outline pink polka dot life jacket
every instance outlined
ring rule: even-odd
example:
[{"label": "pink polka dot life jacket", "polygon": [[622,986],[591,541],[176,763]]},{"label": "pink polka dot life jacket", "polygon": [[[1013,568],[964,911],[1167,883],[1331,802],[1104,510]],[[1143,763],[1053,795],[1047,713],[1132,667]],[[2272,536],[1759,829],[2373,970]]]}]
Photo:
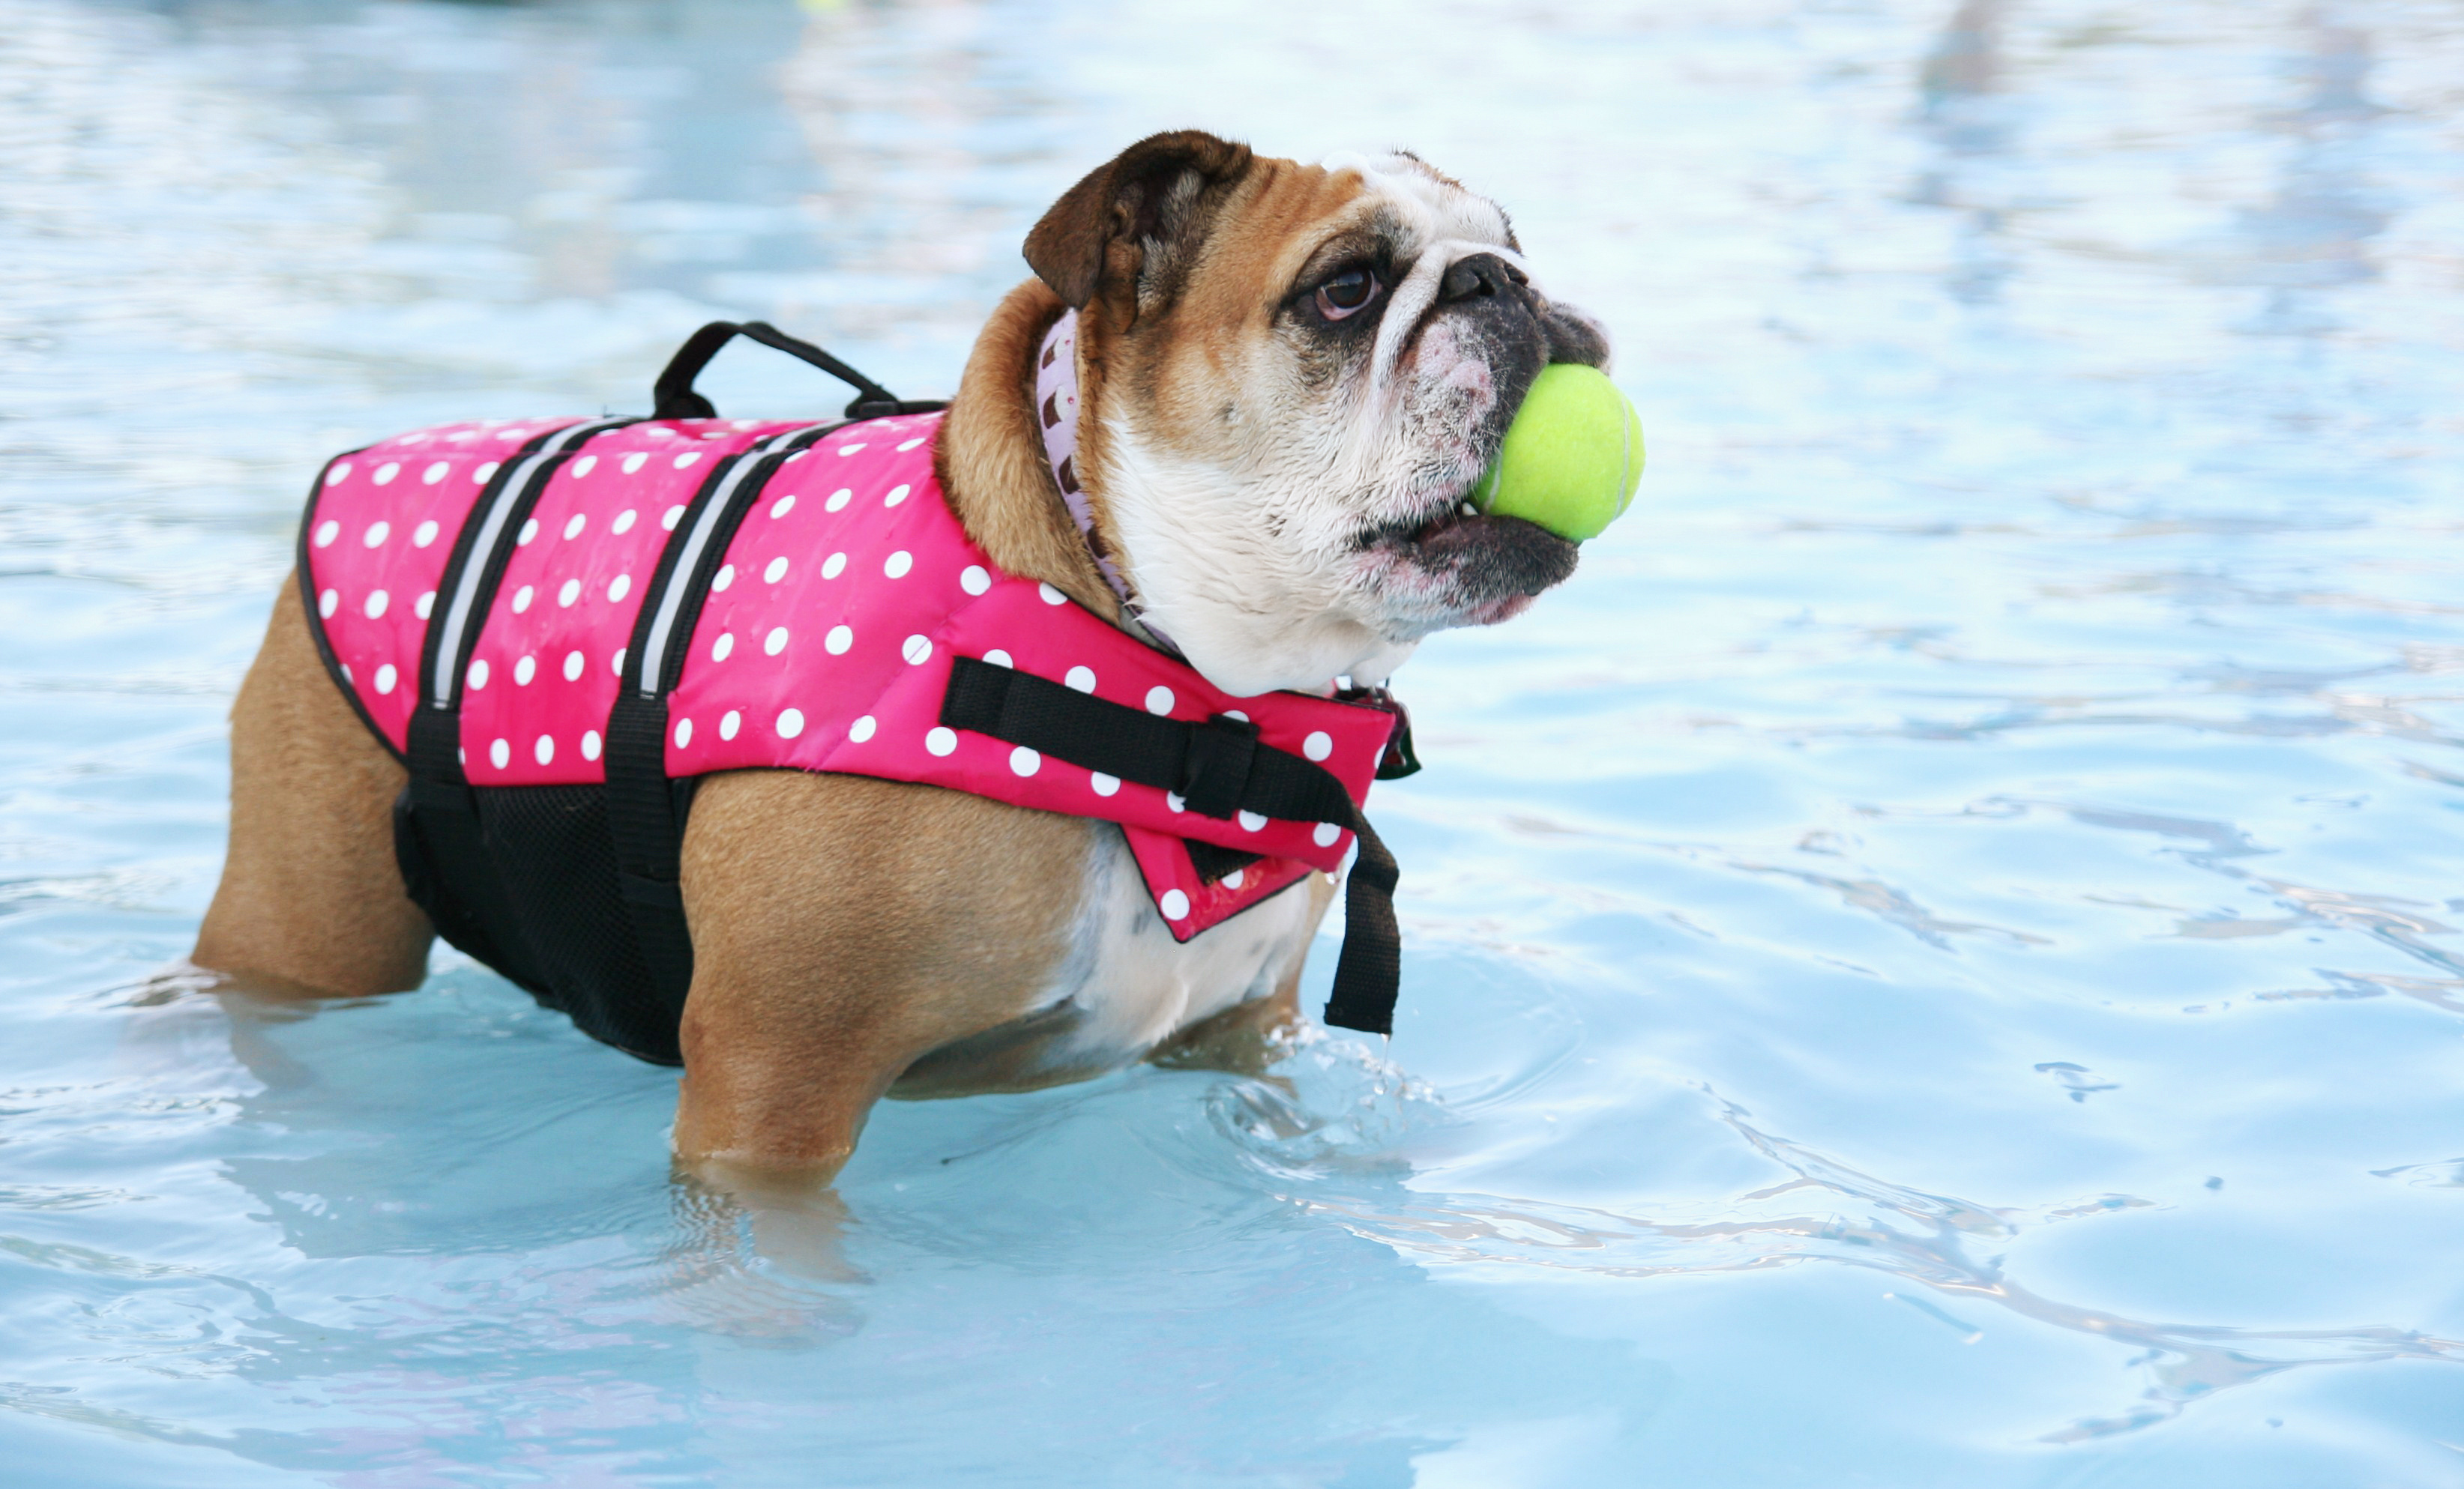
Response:
[{"label": "pink polka dot life jacket", "polygon": [[[922,411],[831,425],[708,418],[465,423],[404,433],[332,460],[316,482],[302,525],[299,577],[321,656],[366,724],[411,771],[395,818],[405,882],[449,940],[575,1017],[584,1031],[646,1058],[671,1063],[692,959],[674,867],[693,783],[715,771],[784,767],[922,783],[1120,824],[1162,921],[1183,941],[1345,858],[1399,719],[1384,706],[1285,692],[1237,698],[1045,584],[1001,573],[971,540],[944,500],[932,462],[941,414]],[[1352,920],[1391,927],[1392,865],[1370,838],[1355,874]],[[1367,1027],[1385,1026],[1393,969],[1371,967],[1368,1004]]]}]

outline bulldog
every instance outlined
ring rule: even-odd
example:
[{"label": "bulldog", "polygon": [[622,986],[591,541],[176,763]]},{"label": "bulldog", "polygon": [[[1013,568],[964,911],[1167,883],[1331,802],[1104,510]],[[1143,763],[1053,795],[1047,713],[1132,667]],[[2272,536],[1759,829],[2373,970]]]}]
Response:
[{"label": "bulldog", "polygon": [[[1550,361],[1606,362],[1599,326],[1535,286],[1504,209],[1407,152],[1300,164],[1197,131],[1143,139],[1066,192],[1025,238],[1031,278],[1007,294],[979,338],[935,441],[932,470],[963,534],[1006,575],[1035,580],[1149,644],[1172,648],[1214,687],[1238,697],[1384,682],[1433,631],[1507,621],[1574,570],[1576,548],[1529,522],[1477,515],[1465,501],[1535,375]],[[677,879],[693,960],[676,1040],[684,1070],[672,1140],[680,1162],[729,1184],[825,1184],[847,1160],[876,1100],[1042,1087],[1145,1058],[1228,1060],[1295,1021],[1302,963],[1335,887],[1321,871],[1186,941],[1166,934],[1118,826],[930,785],[805,770],[742,768],[702,777],[683,830]],[[229,860],[191,956],[231,986],[288,996],[362,996],[417,987],[436,931],[407,890],[393,834],[407,772],[328,674],[298,587],[287,584],[234,706]],[[1075,450],[1056,465],[1038,396],[1039,360],[1058,346],[1075,361]]]}]

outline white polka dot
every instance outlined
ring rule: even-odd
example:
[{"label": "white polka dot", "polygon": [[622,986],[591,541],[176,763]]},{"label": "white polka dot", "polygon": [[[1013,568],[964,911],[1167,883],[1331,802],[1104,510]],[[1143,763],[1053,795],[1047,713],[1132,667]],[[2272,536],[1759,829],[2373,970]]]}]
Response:
[{"label": "white polka dot", "polygon": [[535,744],[534,754],[538,764],[544,767],[552,762],[555,753],[555,745],[552,736],[545,734],[540,734]]},{"label": "white polka dot", "polygon": [[893,580],[904,578],[912,569],[913,560],[911,553],[901,549],[891,554],[885,561],[884,572],[886,577]]},{"label": "white polka dot", "polygon": [[693,733],[693,722],[689,717],[677,721],[673,734],[675,746],[679,749],[688,748]]},{"label": "white polka dot", "polygon": [[1166,802],[1170,811],[1176,814],[1182,813],[1185,809],[1185,799],[1178,794],[1167,792]]},{"label": "white polka dot", "polygon": [[622,602],[629,592],[630,583],[629,575],[620,574],[610,583],[607,590],[607,599],[611,603]]},{"label": "white polka dot", "polygon": [[847,737],[849,741],[860,744],[869,741],[876,732],[877,722],[873,715],[867,714],[858,717],[849,727]]},{"label": "white polka dot", "polygon": [[432,486],[442,481],[450,470],[450,462],[439,460],[429,465],[422,473],[423,483]]},{"label": "white polka dot", "polygon": [[1311,732],[1304,741],[1303,752],[1307,758],[1312,761],[1323,761],[1331,755],[1332,748],[1331,738],[1326,732]]},{"label": "white polka dot", "polygon": [[722,632],[715,641],[710,650],[713,662],[724,662],[732,652],[734,644],[732,632]]},{"label": "white polka dot", "polygon": [[612,533],[621,536],[630,531],[636,522],[638,515],[634,509],[625,509],[615,518],[611,526]]},{"label": "white polka dot", "polygon": [[700,460],[702,452],[695,450],[689,450],[674,456],[672,463],[674,469],[680,471],[687,469]]},{"label": "white polka dot", "polygon": [[508,740],[498,738],[491,744],[489,754],[490,762],[495,768],[501,770],[508,767],[510,759],[510,749]]},{"label": "white polka dot", "polygon": [[631,474],[638,472],[649,457],[645,452],[633,452],[625,456],[619,465],[623,473]]},{"label": "white polka dot", "polygon": [[985,594],[991,586],[991,577],[983,566],[971,564],[961,571],[960,579],[961,588],[970,595],[979,596]]},{"label": "white polka dot", "polygon": [[611,671],[621,677],[626,660],[627,648],[620,647],[611,656]]},{"label": "white polka dot", "polygon": [[1082,665],[1070,668],[1066,675],[1065,682],[1068,688],[1086,693],[1093,692],[1097,685],[1097,679],[1093,670]]},{"label": "white polka dot", "polygon": [[1041,767],[1041,755],[1034,750],[1023,745],[1014,748],[1009,757],[1009,764],[1014,774],[1023,777],[1034,776]]},{"label": "white polka dot", "polygon": [[896,450],[903,452],[912,450],[925,443],[927,437],[919,436],[903,442],[895,447]]},{"label": "white polka dot", "polygon": [[853,639],[852,629],[844,624],[832,628],[825,636],[825,645],[826,650],[833,655],[843,655],[851,647]]},{"label": "white polka dot", "polygon": [[350,668],[347,664],[341,664],[339,668],[346,685],[353,682],[353,674]]},{"label": "white polka dot", "polygon": [[1039,594],[1045,604],[1058,606],[1067,602],[1067,598],[1064,593],[1048,582],[1039,582]]},{"label": "white polka dot", "polygon": [[1177,887],[1166,891],[1158,900],[1158,908],[1168,920],[1178,921],[1185,919],[1189,913],[1190,907],[1187,895]]},{"label": "white polka dot", "polygon": [[586,661],[583,653],[578,649],[569,651],[563,663],[562,671],[567,681],[578,681],[585,670]]},{"label": "white polka dot", "polygon": [[715,592],[726,590],[733,584],[736,573],[734,565],[730,563],[724,565],[713,579],[713,588]]},{"label": "white polka dot", "polygon": [[910,494],[913,489],[910,485],[903,483],[893,487],[886,495],[884,502],[885,508],[894,508],[901,504]]},{"label": "white polka dot", "polygon": [[835,580],[845,570],[847,560],[845,552],[838,552],[832,554],[825,561],[822,569],[822,574],[825,580]]},{"label": "white polka dot", "polygon": [[399,474],[400,465],[396,462],[386,462],[376,470],[371,476],[374,483],[381,486],[388,484]]},{"label": "white polka dot", "polygon": [[468,669],[467,676],[467,686],[473,690],[484,690],[490,675],[490,668],[486,659],[480,658],[473,661]]},{"label": "white polka dot", "polygon": [[928,637],[917,634],[909,636],[902,645],[901,654],[910,665],[920,665],[930,659],[934,646]]},{"label": "white polka dot", "polygon": [[719,734],[722,741],[732,741],[736,736],[740,726],[741,716],[737,711],[731,710],[723,715],[719,725]]},{"label": "white polka dot", "polygon": [[535,517],[526,519],[517,537],[517,545],[526,545],[534,541],[539,532],[539,525]]},{"label": "white polka dot", "polygon": [[1003,668],[1012,668],[1014,663],[1010,653],[1001,648],[993,648],[984,653],[983,661]]},{"label": "white polka dot", "polygon": [[382,618],[388,606],[389,599],[387,592],[381,588],[370,592],[364,602],[364,613],[370,620]]},{"label": "white polka dot", "polygon": [[792,739],[801,734],[805,725],[804,717],[799,709],[790,708],[781,712],[777,720],[776,729],[781,737]]},{"label": "white polka dot", "polygon": [[435,598],[434,590],[421,593],[415,604],[415,615],[422,620],[428,620],[431,613]]},{"label": "white polka dot", "polygon": [[316,546],[320,548],[329,547],[339,536],[341,525],[336,520],[329,519],[319,525],[316,532],[314,541]]},{"label": "white polka dot", "polygon": [[937,756],[946,756],[954,753],[957,742],[956,734],[947,727],[935,726],[928,732],[925,742],[928,752]]},{"label": "white polka dot", "polygon": [[1249,716],[1243,710],[1226,710],[1223,716],[1243,722],[1249,722]]},{"label": "white polka dot", "polygon": [[1312,830],[1312,841],[1321,847],[1332,845],[1340,836],[1342,829],[1338,824],[1331,822],[1321,822],[1316,824]]},{"label": "white polka dot", "polygon": [[397,669],[391,663],[382,665],[374,675],[373,684],[377,692],[381,695],[389,695],[397,683],[398,677]]},{"label": "white polka dot", "polygon": [[579,536],[586,528],[586,514],[576,513],[568,520],[562,531],[563,539],[571,540]]},{"label": "white polka dot", "polygon": [[325,478],[325,484],[330,487],[347,479],[353,469],[352,463],[346,461],[338,463],[329,469]]},{"label": "white polka dot", "polygon": [[519,587],[513,598],[511,609],[517,614],[524,614],[537,598],[534,586],[526,584]]},{"label": "white polka dot", "polygon": [[1149,690],[1145,698],[1145,707],[1151,713],[1159,715],[1168,714],[1175,703],[1174,693],[1168,687],[1156,686]]},{"label": "white polka dot", "polygon": [[1221,883],[1227,888],[1237,890],[1243,887],[1245,882],[1245,869],[1235,869],[1223,876]]},{"label": "white polka dot", "polygon": [[775,627],[764,638],[763,648],[766,655],[775,656],[784,649],[789,640],[789,631],[783,627]]},{"label": "white polka dot", "polygon": [[372,549],[383,545],[390,536],[390,526],[388,522],[381,520],[370,525],[363,535],[363,541],[364,546]]},{"label": "white polka dot", "polygon": [[670,506],[662,515],[661,523],[663,530],[673,531],[683,516],[686,509],[682,504]]},{"label": "white polka dot", "polygon": [[776,584],[786,575],[789,565],[786,557],[781,556],[773,558],[763,569],[763,579],[767,582]]},{"label": "white polka dot", "polygon": [[581,590],[581,584],[579,579],[570,579],[560,587],[558,599],[561,607],[570,607],[578,600]]},{"label": "white polka dot", "polygon": [[439,534],[439,524],[432,519],[423,521],[414,529],[412,539],[414,546],[423,549],[431,545]]},{"label": "white polka dot", "polygon": [[569,469],[571,476],[577,479],[587,476],[595,468],[598,458],[594,455],[586,454],[574,461]]},{"label": "white polka dot", "polygon": [[1097,796],[1109,798],[1114,795],[1120,790],[1121,782],[1117,777],[1099,772],[1090,773],[1090,786]]},{"label": "white polka dot", "polygon": [[865,443],[857,442],[837,447],[836,452],[843,457],[849,456],[867,448]]},{"label": "white polka dot", "polygon": [[842,488],[832,493],[825,502],[825,510],[833,514],[844,510],[853,495],[851,489]]},{"label": "white polka dot", "polygon": [[597,761],[601,752],[601,738],[597,731],[585,731],[581,739],[581,752],[585,761]]},{"label": "white polka dot", "polygon": [[514,678],[517,686],[527,686],[533,679],[536,674],[536,661],[532,655],[525,655],[517,661],[514,670]]},{"label": "white polka dot", "polygon": [[339,597],[336,591],[330,588],[321,592],[319,599],[319,608],[320,617],[330,619],[336,612],[339,602]]},{"label": "white polka dot", "polygon": [[500,469],[498,462],[490,461],[482,464],[473,471],[473,484],[485,485]]},{"label": "white polka dot", "polygon": [[671,428],[660,426],[652,426],[647,427],[646,431],[649,436],[660,438],[676,438],[676,431]]},{"label": "white polka dot", "polygon": [[505,441],[513,441],[524,438],[527,431],[520,428],[499,429],[494,436],[496,440]]},{"label": "white polka dot", "polygon": [[1259,831],[1265,825],[1267,819],[1262,815],[1250,811],[1243,810],[1236,813],[1237,820],[1243,830],[1252,832]]},{"label": "white polka dot", "polygon": [[769,515],[772,519],[783,518],[793,508],[797,498],[795,494],[791,493],[781,496],[770,506]]}]

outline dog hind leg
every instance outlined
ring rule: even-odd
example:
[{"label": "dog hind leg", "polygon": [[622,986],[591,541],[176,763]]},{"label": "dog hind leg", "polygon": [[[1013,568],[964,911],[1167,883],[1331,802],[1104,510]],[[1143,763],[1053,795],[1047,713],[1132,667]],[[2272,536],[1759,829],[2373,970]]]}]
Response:
[{"label": "dog hind leg", "polygon": [[407,774],[363,724],[324,669],[308,626],[296,580],[285,580],[263,644],[231,711],[231,829],[224,872],[190,959],[254,991],[290,996],[363,996],[415,988],[424,978],[432,928],[404,888],[394,855],[391,811]]}]

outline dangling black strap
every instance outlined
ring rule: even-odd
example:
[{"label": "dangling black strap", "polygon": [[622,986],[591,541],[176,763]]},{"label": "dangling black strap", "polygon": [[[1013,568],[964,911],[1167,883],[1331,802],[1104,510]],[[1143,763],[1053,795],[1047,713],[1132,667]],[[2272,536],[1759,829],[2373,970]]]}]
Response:
[{"label": "dangling black strap", "polygon": [[846,362],[817,345],[789,335],[763,321],[734,322],[713,321],[692,334],[654,382],[654,418],[662,420],[715,417],[715,406],[693,386],[695,377],[729,340],[739,335],[804,361],[856,388],[858,396],[844,410],[850,420],[935,411],[947,405],[943,401],[903,401]]},{"label": "dangling black strap", "polygon": [[955,658],[938,722],[1018,744],[1091,771],[1177,794],[1189,810],[1221,819],[1242,810],[1276,820],[1336,822],[1355,832],[1360,848],[1347,887],[1346,935],[1325,1020],[1342,1027],[1389,1034],[1399,983],[1399,931],[1391,906],[1398,868],[1339,779],[1318,764],[1259,742],[1256,725],[1224,714],[1198,723],[1165,718],[1092,696],[1042,677],[964,656]]}]

